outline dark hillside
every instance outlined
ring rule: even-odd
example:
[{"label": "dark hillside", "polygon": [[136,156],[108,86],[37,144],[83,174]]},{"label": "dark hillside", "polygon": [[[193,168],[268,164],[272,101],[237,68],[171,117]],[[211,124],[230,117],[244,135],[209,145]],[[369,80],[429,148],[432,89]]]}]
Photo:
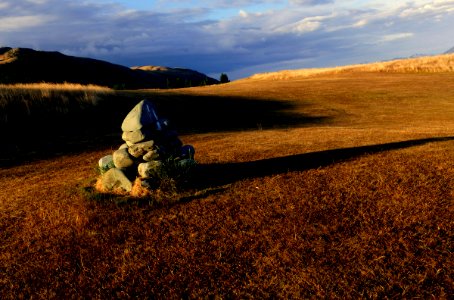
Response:
[{"label": "dark hillside", "polygon": [[9,47],[0,47],[0,55],[2,55],[12,49]]},{"label": "dark hillside", "polygon": [[[92,84],[123,89],[154,88],[169,88],[169,82],[176,81],[175,74],[160,72],[162,73],[146,72],[139,69],[133,70],[127,67],[95,59],[68,56],[58,52],[36,51],[32,49],[20,48],[0,48],[0,83],[10,84],[19,83],[29,83],[40,82],[61,83],[65,82],[87,84]],[[211,78],[204,81],[204,84],[211,84],[218,82]],[[194,85],[201,82],[199,80],[194,80]],[[177,86],[175,85],[171,87],[184,87],[184,85]]]},{"label": "dark hillside", "polygon": [[181,68],[172,68],[160,66],[137,66],[130,68],[138,71],[144,71],[151,75],[164,77],[168,78],[166,80],[167,87],[188,87],[204,85],[210,85],[219,83],[218,80],[208,77],[204,74],[191,69]]}]

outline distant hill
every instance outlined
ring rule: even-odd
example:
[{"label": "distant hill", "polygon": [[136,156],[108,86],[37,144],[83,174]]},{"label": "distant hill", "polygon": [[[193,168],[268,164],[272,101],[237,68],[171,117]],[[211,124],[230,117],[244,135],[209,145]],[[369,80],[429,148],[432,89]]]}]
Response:
[{"label": "distant hill", "polygon": [[218,81],[208,77],[204,74],[190,69],[182,68],[172,68],[161,66],[152,66],[135,66],[130,69],[135,70],[144,71],[152,75],[156,75],[163,76],[167,78],[166,84],[171,87],[186,86],[192,86],[209,85],[219,83]]},{"label": "distant hill", "polygon": [[93,84],[115,88],[124,89],[155,88],[175,88],[182,87],[215,84],[219,82],[203,74],[189,69],[176,69],[163,67],[159,70],[150,70],[145,67],[140,67],[130,68],[100,60],[65,55],[58,52],[38,51],[26,48],[14,48],[4,47],[0,49],[0,82],[5,84],[43,82],[59,83],[66,82],[86,84]]},{"label": "distant hill", "polygon": [[454,53],[454,47],[452,47],[452,48],[445,52],[445,54],[452,53]]}]

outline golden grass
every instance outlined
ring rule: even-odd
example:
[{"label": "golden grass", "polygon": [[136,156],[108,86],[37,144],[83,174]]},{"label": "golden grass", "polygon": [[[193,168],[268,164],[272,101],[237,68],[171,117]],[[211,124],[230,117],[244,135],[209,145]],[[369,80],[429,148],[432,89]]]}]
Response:
[{"label": "golden grass", "polygon": [[429,73],[450,72],[454,72],[454,54],[445,54],[445,55],[418,57],[419,58],[401,59],[384,62],[343,66],[328,68],[317,68],[297,70],[286,70],[282,71],[256,74],[246,79],[264,80],[262,79],[284,80],[299,77],[306,77],[318,75],[332,75],[341,73],[356,72],[372,72],[395,73]]},{"label": "golden grass", "polygon": [[0,84],[0,89],[7,91],[24,90],[41,90],[44,94],[48,91],[55,90],[61,90],[65,91],[69,90],[72,91],[74,90],[107,92],[111,92],[112,89],[105,87],[90,84],[86,85],[79,84],[75,83],[61,83],[63,84],[55,83],[48,83],[42,82],[44,83],[33,83],[11,84]]},{"label": "golden grass", "polygon": [[[92,192],[97,176],[95,169],[99,158],[113,152],[111,147],[0,169],[0,293],[4,299],[27,298],[240,298],[322,298],[336,299],[379,298],[422,298],[449,299],[454,291],[454,262],[452,254],[454,225],[454,74],[419,74],[347,73],[290,80],[241,81],[219,86],[168,91],[141,91],[120,93],[132,105],[145,96],[155,99],[160,109],[172,116],[181,116],[189,132],[200,130],[194,123],[206,124],[202,133],[182,135],[183,143],[194,145],[200,168],[188,184],[182,187],[178,195],[166,198],[157,192],[139,200],[116,195],[101,195]],[[303,123],[282,122],[278,128],[266,125],[281,121],[289,112],[305,117],[324,116],[324,122],[313,122],[307,117]],[[270,115],[262,115],[267,103],[291,103]],[[243,131],[226,123],[250,120],[255,121]],[[236,113],[222,120],[225,111]],[[263,122],[262,128],[257,128],[257,121]]]},{"label": "golden grass", "polygon": [[6,124],[19,119],[24,121],[29,116],[49,114],[66,114],[73,110],[82,109],[96,105],[103,96],[114,93],[112,89],[93,85],[85,85],[69,83],[60,84],[46,83],[34,83],[32,84],[16,84],[10,85],[0,84],[0,124]]}]

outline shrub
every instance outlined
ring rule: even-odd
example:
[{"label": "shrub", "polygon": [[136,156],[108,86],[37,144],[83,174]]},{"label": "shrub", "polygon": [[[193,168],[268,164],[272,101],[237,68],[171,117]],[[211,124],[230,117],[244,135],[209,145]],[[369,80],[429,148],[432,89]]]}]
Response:
[{"label": "shrub", "polygon": [[229,78],[228,78],[227,74],[223,73],[220,75],[220,83],[226,83],[230,82]]}]

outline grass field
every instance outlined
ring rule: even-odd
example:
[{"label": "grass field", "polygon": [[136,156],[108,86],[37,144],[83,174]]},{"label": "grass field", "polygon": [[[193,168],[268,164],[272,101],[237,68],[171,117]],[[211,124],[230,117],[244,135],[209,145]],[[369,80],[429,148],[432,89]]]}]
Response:
[{"label": "grass field", "polygon": [[[18,159],[0,169],[0,293],[3,299],[30,298],[210,298],[422,298],[449,299],[454,293],[453,273],[454,185],[454,73],[391,73],[360,71],[335,74],[320,74],[307,77],[247,79],[223,85],[176,90],[115,91],[109,106],[99,103],[97,110],[84,120],[93,129],[89,136],[77,131],[69,138],[75,143],[50,153],[48,148],[37,145]],[[175,191],[157,191],[154,197],[137,199],[94,193],[97,160],[121,144],[120,120],[144,96],[155,100],[159,111],[169,119],[181,133],[185,144],[194,144],[199,167],[188,182]],[[47,158],[37,159],[44,148],[47,152]],[[115,125],[95,127],[106,123]]]},{"label": "grass field", "polygon": [[17,124],[22,118],[38,115],[66,114],[73,110],[82,109],[85,107],[95,105],[99,100],[101,95],[113,93],[111,89],[103,87],[91,85],[69,84],[71,83],[59,84],[40,83],[38,84],[22,84],[8,85],[0,84],[0,106],[1,110],[0,123],[4,126],[10,123]]}]

